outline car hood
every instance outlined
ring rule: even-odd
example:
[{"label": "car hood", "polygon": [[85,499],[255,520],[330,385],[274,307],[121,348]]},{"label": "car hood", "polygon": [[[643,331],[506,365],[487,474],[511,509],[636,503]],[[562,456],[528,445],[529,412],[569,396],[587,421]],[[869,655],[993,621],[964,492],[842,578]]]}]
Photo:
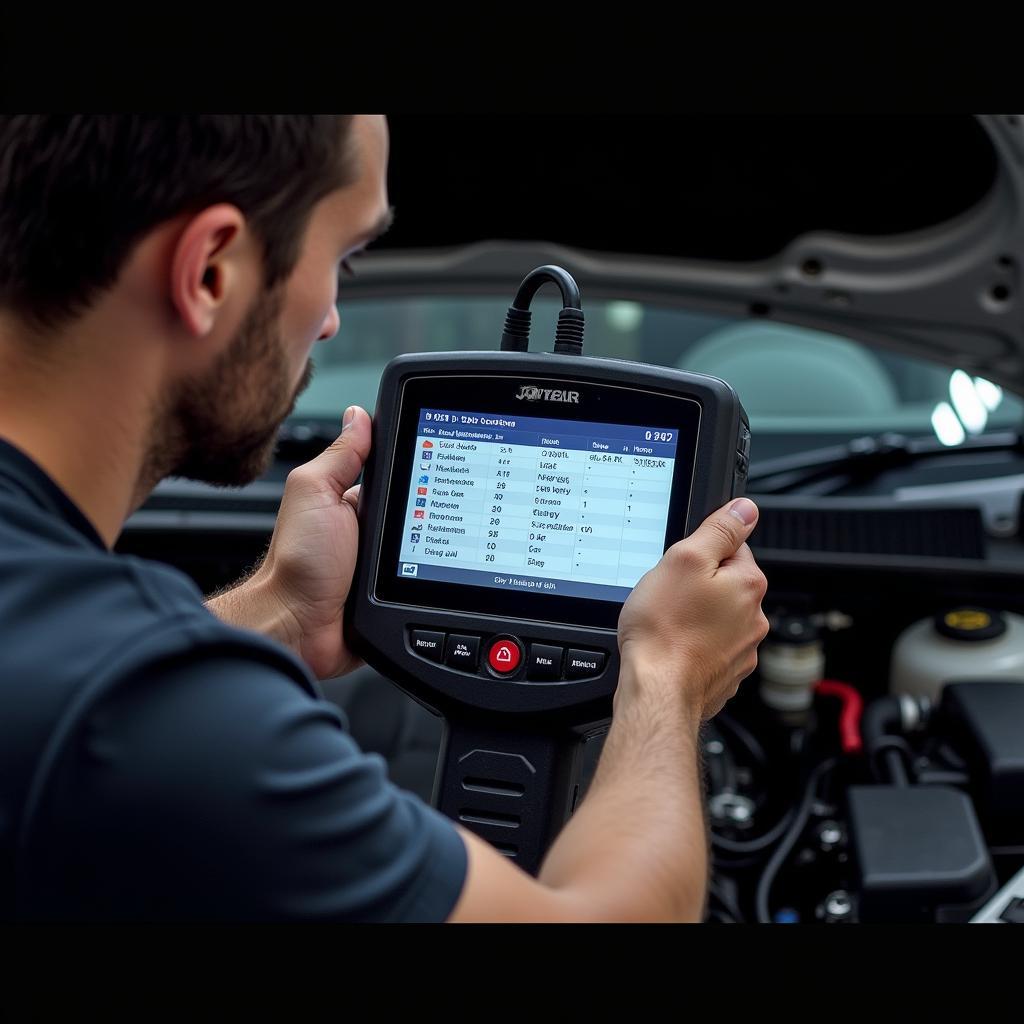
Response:
[{"label": "car hood", "polygon": [[958,216],[909,233],[870,236],[819,230],[801,233],[772,257],[746,262],[701,260],[580,249],[545,241],[491,240],[441,248],[395,248],[364,254],[357,279],[345,285],[346,298],[366,298],[436,292],[473,294],[511,288],[531,268],[550,262],[564,267],[577,279],[586,298],[626,298],[744,317],[753,316],[835,333],[878,347],[958,367],[1024,394],[1024,318],[1021,314],[1021,264],[1024,259],[1024,123],[1018,115],[980,115],[975,119],[993,148],[996,167],[991,186],[981,199]]}]

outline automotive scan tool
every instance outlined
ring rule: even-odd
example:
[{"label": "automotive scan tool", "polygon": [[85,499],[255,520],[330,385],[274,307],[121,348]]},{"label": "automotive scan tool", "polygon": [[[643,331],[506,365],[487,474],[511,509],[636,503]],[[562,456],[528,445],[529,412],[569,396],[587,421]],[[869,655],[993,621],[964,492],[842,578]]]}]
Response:
[{"label": "automotive scan tool", "polygon": [[[526,276],[507,315],[500,350],[401,355],[382,374],[360,504],[360,554],[346,616],[351,642],[362,658],[447,722],[432,796],[436,807],[493,844],[527,870],[536,873],[545,851],[576,805],[583,740],[608,726],[619,667],[616,626],[622,604],[643,574],[657,563],[666,548],[692,532],[709,513],[744,490],[750,445],[749,421],[733,388],[713,377],[623,360],[583,357],[584,318],[577,283],[560,267],[544,266]],[[555,282],[563,293],[553,353],[529,353],[530,301],[544,282]]]}]

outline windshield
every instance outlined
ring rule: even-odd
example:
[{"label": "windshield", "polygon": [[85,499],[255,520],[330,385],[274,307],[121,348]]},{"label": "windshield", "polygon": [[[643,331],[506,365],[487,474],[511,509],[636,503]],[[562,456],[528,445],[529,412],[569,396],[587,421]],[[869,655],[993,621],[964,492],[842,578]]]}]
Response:
[{"label": "windshield", "polygon": [[[805,450],[867,434],[895,431],[911,436],[936,436],[948,446],[988,431],[1018,427],[1024,407],[1019,398],[963,370],[881,351],[841,336],[760,319],[735,318],[635,302],[589,300],[586,305],[586,355],[636,360],[709,374],[725,380],[735,388],[750,418],[753,437],[752,459]],[[372,412],[381,373],[388,360],[403,352],[497,349],[509,297],[402,296],[380,300],[345,300],[341,313],[342,325],[337,337],[314,348],[315,376],[298,401],[293,418],[335,420],[348,404],[359,404]],[[538,296],[533,303],[532,347],[550,350],[560,302]]]}]

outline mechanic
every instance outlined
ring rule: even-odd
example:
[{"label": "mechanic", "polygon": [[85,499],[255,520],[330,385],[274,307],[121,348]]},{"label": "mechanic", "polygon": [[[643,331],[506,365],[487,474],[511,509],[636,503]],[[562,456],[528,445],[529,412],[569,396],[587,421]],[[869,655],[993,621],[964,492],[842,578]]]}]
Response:
[{"label": "mechanic", "polygon": [[269,467],[277,432],[311,374],[311,346],[338,332],[338,275],[391,221],[386,185],[388,126],[381,116],[3,116],[0,120],[0,918],[27,920],[700,921],[709,866],[698,753],[700,723],[718,712],[756,665],[756,648],[768,629],[760,607],[766,583],[745,542],[757,520],[756,506],[742,497],[716,512],[643,578],[623,607],[618,632],[622,666],[612,724],[590,790],[532,878],[475,836],[388,781],[383,758],[361,752],[316,683],[356,667],[340,625],[357,552],[357,479],[372,443],[370,417],[359,407],[345,410],[340,435],[320,456],[290,472],[267,556],[247,579],[207,602],[189,578],[165,565],[112,553],[122,525],[162,478],[173,475],[230,487],[252,481]]}]

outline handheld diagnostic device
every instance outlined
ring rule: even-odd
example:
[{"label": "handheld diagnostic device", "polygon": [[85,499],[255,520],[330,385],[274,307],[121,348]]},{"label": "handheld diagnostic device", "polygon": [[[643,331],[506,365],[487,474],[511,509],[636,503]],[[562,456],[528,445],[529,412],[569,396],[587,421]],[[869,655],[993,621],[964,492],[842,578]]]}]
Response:
[{"label": "handheld diagnostic device", "polygon": [[[532,872],[576,804],[582,741],[608,724],[619,665],[616,628],[620,607],[643,574],[657,563],[666,548],[692,532],[708,514],[744,489],[750,445],[749,423],[735,392],[719,379],[662,367],[582,355],[583,317],[577,285],[562,268],[542,266],[526,277],[507,316],[501,351],[412,354],[394,358],[382,376],[360,502],[360,554],[345,616],[350,640],[363,659],[447,722],[432,797],[436,806]],[[559,284],[563,297],[554,353],[527,352],[531,296],[547,280]]]}]

